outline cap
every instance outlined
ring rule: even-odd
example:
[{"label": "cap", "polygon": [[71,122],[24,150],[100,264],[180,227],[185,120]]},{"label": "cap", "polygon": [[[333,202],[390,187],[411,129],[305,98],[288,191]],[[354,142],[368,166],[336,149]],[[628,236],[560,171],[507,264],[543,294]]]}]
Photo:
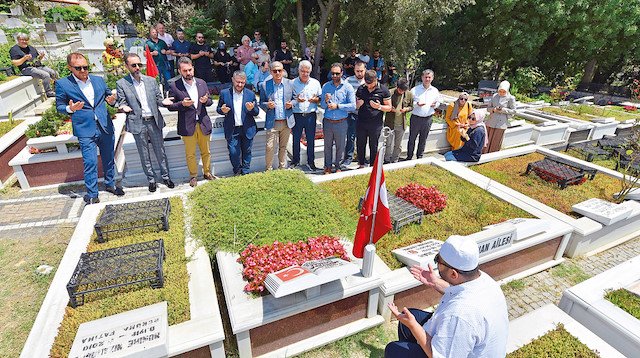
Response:
[{"label": "cap", "polygon": [[446,263],[455,268],[462,271],[470,271],[478,267],[479,257],[479,250],[476,241],[472,238],[456,235],[452,235],[445,241],[440,250],[439,255]]}]

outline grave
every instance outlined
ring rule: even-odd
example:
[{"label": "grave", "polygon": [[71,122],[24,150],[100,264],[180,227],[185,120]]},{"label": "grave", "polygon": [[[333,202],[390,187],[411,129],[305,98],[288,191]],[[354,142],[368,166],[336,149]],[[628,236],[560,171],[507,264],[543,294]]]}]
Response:
[{"label": "grave", "polygon": [[83,47],[78,49],[79,52],[89,57],[89,63],[93,64],[92,74],[95,74],[104,76],[104,69],[102,63],[102,53],[105,49],[104,42],[108,36],[107,32],[101,29],[90,29],[78,31],[82,39]]},{"label": "grave", "polygon": [[29,125],[38,122],[37,118],[32,117],[26,119],[12,130],[0,138],[0,186],[8,182],[15,175],[13,168],[9,165],[9,161],[14,157],[25,147],[27,140],[26,136],[24,134]]},{"label": "grave", "polygon": [[3,44],[7,44],[8,42],[6,35],[2,29],[0,29],[0,45]]},{"label": "grave", "polygon": [[0,120],[8,120],[10,112],[14,119],[22,118],[28,111],[33,109],[46,100],[44,96],[44,90],[40,80],[29,76],[21,76],[10,81],[0,84]]},{"label": "grave", "polygon": [[56,44],[59,42],[56,33],[52,31],[46,31],[44,34],[45,43],[50,44]]},{"label": "grave", "polygon": [[401,248],[393,250],[392,251],[397,259],[408,267],[412,267],[415,265],[426,268],[428,264],[433,263],[435,255],[438,253],[443,243],[441,240],[430,239],[425,241]]},{"label": "grave", "polygon": [[483,230],[485,230],[508,224],[514,226],[515,226],[516,232],[513,241],[517,241],[542,233],[550,228],[551,224],[549,220],[540,219],[522,218],[513,218],[505,221],[501,223],[491,225],[483,227]]},{"label": "grave", "polygon": [[616,204],[597,198],[593,198],[571,206],[573,210],[576,212],[599,222],[605,225],[610,225],[629,217],[633,209],[622,204]]},{"label": "grave", "polygon": [[486,256],[488,255],[510,247],[513,243],[516,236],[516,229],[514,225],[507,223],[503,223],[502,225],[498,225],[476,233],[467,236],[467,238],[473,238],[477,243],[479,250],[480,257]]},{"label": "grave", "polygon": [[82,323],[79,327],[69,355],[70,358],[91,357],[164,357],[168,355],[168,346],[167,341],[168,335],[167,302],[163,301],[159,303],[88,322]]}]

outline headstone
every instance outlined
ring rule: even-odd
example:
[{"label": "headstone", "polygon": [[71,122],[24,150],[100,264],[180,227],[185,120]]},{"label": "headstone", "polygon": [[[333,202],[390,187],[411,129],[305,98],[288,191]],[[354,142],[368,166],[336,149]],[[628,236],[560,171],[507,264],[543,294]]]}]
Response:
[{"label": "headstone", "polygon": [[81,324],[78,330],[69,355],[70,358],[91,357],[95,358],[102,357],[164,357],[168,355],[167,340],[168,331],[167,310],[167,303],[164,301],[159,303],[107,317]]},{"label": "headstone", "polygon": [[264,282],[265,286],[275,298],[279,298],[294,293],[313,288],[317,286],[349,276],[360,272],[360,268],[356,265],[352,263],[336,257],[329,257],[323,259],[308,261],[301,265],[295,265],[273,273],[268,274]]},{"label": "headstone", "polygon": [[559,101],[557,104],[560,106],[567,106],[571,103],[568,101]]},{"label": "headstone", "polygon": [[540,125],[545,127],[549,126],[553,126],[558,124],[558,122],[553,120],[549,120],[551,121],[544,121],[539,124]]},{"label": "headstone", "polygon": [[104,48],[104,42],[107,37],[107,33],[102,30],[80,30],[79,33],[82,39],[83,46],[86,48]]},{"label": "headstone", "polygon": [[435,255],[439,252],[443,242],[435,239],[431,239],[402,248],[392,250],[393,253],[399,261],[410,267],[417,265],[426,268],[428,263],[433,263]]},{"label": "headstone", "polygon": [[138,55],[141,59],[141,62],[145,64],[146,64],[146,60],[144,47],[140,46],[133,46],[129,49],[129,53],[134,53]]},{"label": "headstone", "polygon": [[117,25],[113,22],[108,25],[107,26],[107,32],[113,36],[115,36],[119,35],[119,31]]},{"label": "headstone", "polygon": [[4,26],[8,28],[16,28],[21,27],[23,26],[23,22],[19,19],[17,18],[8,18],[3,25]]},{"label": "headstone", "polygon": [[579,103],[583,102],[592,101],[594,98],[594,96],[585,96],[580,98],[574,99],[574,103]]},{"label": "headstone", "polygon": [[515,219],[510,219],[503,222],[483,227],[483,230],[494,229],[492,228],[498,227],[505,224],[510,224],[516,227],[516,233],[514,241],[518,241],[527,238],[531,237],[540,233],[544,232],[550,228],[550,221],[542,219],[520,218],[513,218]]},{"label": "headstone", "polygon": [[10,8],[10,11],[11,15],[18,16],[23,16],[24,14],[23,10],[22,10],[21,6],[17,5],[15,6]]},{"label": "headstone", "polygon": [[[640,200],[640,188],[636,187],[634,187],[628,192],[625,198],[625,200]],[[620,192],[614,194],[614,198],[618,199],[620,196]]]},{"label": "headstone", "polygon": [[52,16],[54,22],[60,22],[64,21],[62,14],[58,13],[54,13]]},{"label": "headstone", "polygon": [[622,205],[613,203],[597,198],[593,198],[586,201],[573,205],[572,210],[580,214],[592,219],[605,225],[610,225],[614,223],[627,218],[633,210],[632,209]]},{"label": "headstone", "polygon": [[510,247],[515,239],[516,233],[516,226],[510,223],[503,223],[501,225],[466,236],[477,241],[480,257],[482,257],[494,252]]},{"label": "headstone", "polygon": [[7,37],[6,36],[3,30],[1,28],[0,30],[0,44],[4,44],[8,43]]},{"label": "headstone", "polygon": [[51,31],[46,31],[44,35],[45,38],[45,42],[51,44],[56,44],[59,42],[56,33]]},{"label": "headstone", "polygon": [[591,118],[591,121],[598,123],[602,123],[604,124],[608,123],[612,123],[616,122],[616,119],[613,117],[593,117],[595,118]]}]

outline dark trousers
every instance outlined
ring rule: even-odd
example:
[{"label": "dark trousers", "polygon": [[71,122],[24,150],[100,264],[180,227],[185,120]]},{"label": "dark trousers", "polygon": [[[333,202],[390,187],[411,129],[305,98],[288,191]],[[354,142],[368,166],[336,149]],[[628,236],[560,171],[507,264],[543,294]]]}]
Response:
[{"label": "dark trousers", "polygon": [[163,137],[162,130],[160,130],[154,120],[143,121],[143,125],[139,134],[133,134],[136,145],[141,161],[142,167],[149,183],[155,183],[155,173],[152,164],[149,148],[149,142],[151,144],[160,169],[162,178],[166,180],[170,179],[169,174],[167,159],[163,142]]},{"label": "dark trousers", "polygon": [[356,136],[356,122],[358,117],[357,113],[349,113],[347,119],[347,126],[348,124],[347,130],[346,141],[344,155],[344,160],[345,166],[349,164],[353,158],[354,151],[354,147]]},{"label": "dark trousers", "polygon": [[370,157],[370,162],[373,166],[373,161],[377,153],[378,140],[382,129],[381,123],[370,124],[366,124],[356,123],[356,140],[358,161],[359,165],[365,165],[365,149],[368,139],[369,143]]},{"label": "dark trousers", "polygon": [[[415,338],[409,329],[400,322],[398,325],[398,341],[389,342],[385,348],[384,358],[415,358],[419,357],[422,358],[427,356],[423,349],[417,342]],[[418,309],[411,308],[410,311],[415,317],[422,327],[431,318],[432,314]]]},{"label": "dark trousers", "polygon": [[300,143],[303,130],[304,130],[307,141],[307,162],[309,165],[314,164],[315,157],[314,148],[316,125],[316,112],[312,112],[305,116],[300,113],[294,113],[295,123],[294,127],[292,128],[293,140],[293,163],[300,163]]},{"label": "dark trousers", "polygon": [[410,118],[410,132],[408,141],[407,152],[407,159],[411,159],[413,157],[416,138],[419,134],[418,146],[416,155],[417,159],[422,158],[424,151],[427,137],[431,127],[432,123],[432,116],[426,117],[420,117],[413,115]]},{"label": "dark trousers", "polygon": [[231,136],[231,139],[227,140],[229,156],[233,169],[234,174],[248,174],[250,169],[251,156],[251,152],[253,139],[248,139],[242,132],[242,127],[236,126]]},{"label": "dark trousers", "polygon": [[102,130],[100,125],[96,125],[96,133],[91,137],[78,137],[83,160],[83,171],[85,184],[87,191],[87,196],[91,198],[98,198],[98,163],[97,159],[98,155],[98,149],[99,147],[106,187],[115,185],[114,139],[114,134],[107,134]]}]

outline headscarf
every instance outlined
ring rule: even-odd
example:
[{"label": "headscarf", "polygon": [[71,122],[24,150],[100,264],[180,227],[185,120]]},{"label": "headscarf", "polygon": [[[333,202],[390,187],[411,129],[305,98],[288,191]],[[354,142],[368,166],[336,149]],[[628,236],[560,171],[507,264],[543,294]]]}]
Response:
[{"label": "headscarf", "polygon": [[467,99],[467,102],[464,104],[467,105],[469,96],[469,94],[465,92],[462,92],[459,96],[459,97],[454,103],[454,106],[451,114],[451,118],[458,118],[459,114],[459,98],[466,95]]},{"label": "headscarf", "polygon": [[508,93],[506,94],[510,94],[509,89],[510,91],[510,83],[508,81],[504,80],[499,84],[498,91],[502,89],[503,89]]},{"label": "headscarf", "polygon": [[484,108],[480,109],[475,109],[471,114],[475,114],[476,122],[475,124],[470,125],[470,128],[473,129],[479,127],[484,127],[484,143],[483,147],[487,147],[488,145],[488,141],[486,125],[485,126],[484,120],[486,116],[487,112],[487,109]]}]

